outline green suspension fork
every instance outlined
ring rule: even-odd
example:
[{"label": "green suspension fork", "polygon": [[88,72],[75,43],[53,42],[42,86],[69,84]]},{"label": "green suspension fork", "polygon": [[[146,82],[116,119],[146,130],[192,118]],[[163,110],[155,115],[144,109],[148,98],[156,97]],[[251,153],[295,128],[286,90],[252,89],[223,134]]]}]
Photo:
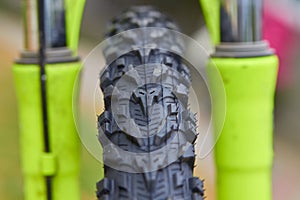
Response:
[{"label": "green suspension fork", "polygon": [[85,1],[81,0],[26,0],[24,10],[25,49],[14,65],[13,70],[19,110],[20,143],[21,147],[21,156],[25,198],[27,200],[41,200],[45,199],[49,200],[70,199],[75,200],[80,198],[78,174],[79,176],[79,141],[74,124],[72,109],[72,94],[75,79],[81,67],[77,54],[78,39],[82,13]]},{"label": "green suspension fork", "polygon": [[[262,4],[262,0],[222,0],[209,5],[209,1],[204,0],[200,1],[205,13],[209,13],[209,9],[215,10],[212,12],[212,18],[218,18],[218,20],[207,20],[209,30],[212,34],[213,40],[217,46],[215,51],[207,68],[210,87],[212,90],[212,97],[215,98],[213,108],[225,102],[218,101],[218,90],[213,89],[219,87],[215,80],[214,65],[217,67],[222,77],[226,96],[226,113],[224,126],[215,148],[215,153],[217,185],[217,200],[272,200],[272,179],[273,143],[273,118],[274,96],[276,81],[278,60],[266,43],[262,39],[261,26]],[[220,114],[215,108],[213,110],[216,122]],[[208,15],[206,19],[211,19]]]}]

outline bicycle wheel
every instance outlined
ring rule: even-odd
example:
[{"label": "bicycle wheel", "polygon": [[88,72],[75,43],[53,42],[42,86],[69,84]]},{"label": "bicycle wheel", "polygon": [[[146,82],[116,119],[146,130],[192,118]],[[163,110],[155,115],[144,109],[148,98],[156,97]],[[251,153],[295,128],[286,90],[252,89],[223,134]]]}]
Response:
[{"label": "bicycle wheel", "polygon": [[[112,55],[119,55],[109,64],[100,77],[100,86],[104,94],[105,111],[98,118],[99,139],[103,147],[104,173],[104,178],[97,183],[97,198],[103,200],[176,200],[180,199],[191,200],[203,200],[203,181],[193,176],[193,172],[195,156],[194,151],[194,143],[197,136],[195,115],[187,109],[188,92],[191,81],[189,71],[186,65],[179,56],[171,51],[166,50],[171,47],[183,51],[182,41],[167,31],[152,29],[145,29],[145,33],[141,36],[128,33],[120,36],[117,40],[110,43],[103,52],[108,61]],[[144,7],[134,7],[114,19],[107,34],[107,38],[135,28],[159,27],[178,31],[178,28],[173,22],[154,8],[142,6]],[[143,48],[134,49],[121,55],[118,54],[125,46],[139,46]],[[158,48],[156,44],[149,43],[145,46],[147,38],[145,34],[159,43],[167,49]],[[124,152],[129,152],[130,156],[124,156],[120,153],[120,149]],[[136,156],[136,154],[143,155],[142,157]]]}]

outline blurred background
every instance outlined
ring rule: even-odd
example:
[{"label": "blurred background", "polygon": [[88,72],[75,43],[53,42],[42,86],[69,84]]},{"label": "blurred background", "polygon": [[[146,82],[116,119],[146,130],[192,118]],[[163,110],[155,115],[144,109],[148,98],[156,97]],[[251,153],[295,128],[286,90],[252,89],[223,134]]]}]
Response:
[{"label": "blurred background", "polygon": [[[300,20],[300,1],[294,0],[265,0],[264,36],[276,50],[280,59],[280,64],[275,102],[275,138],[274,143],[275,159],[273,169],[273,200],[300,200],[300,107],[298,103],[300,99],[300,55]],[[10,200],[22,199],[22,180],[19,154],[18,121],[16,102],[11,68],[14,60],[23,48],[22,7],[24,1],[18,0],[0,0],[0,87],[1,91],[0,106],[0,199]],[[145,4],[154,5],[167,14],[178,23],[184,33],[195,39],[210,52],[212,49],[198,0],[180,0],[176,1],[168,0],[161,1],[157,0],[113,0],[109,1],[101,0],[93,1],[87,0],[81,28],[81,36],[79,46],[79,55],[84,59],[93,48],[102,40],[108,20],[130,6]],[[80,180],[82,192],[82,199],[95,199],[95,184],[100,178],[100,165],[82,146],[82,159]],[[214,200],[214,171],[213,152],[203,160],[197,160],[196,175],[205,179],[206,196],[208,200]],[[191,48],[191,53],[198,55]]]}]

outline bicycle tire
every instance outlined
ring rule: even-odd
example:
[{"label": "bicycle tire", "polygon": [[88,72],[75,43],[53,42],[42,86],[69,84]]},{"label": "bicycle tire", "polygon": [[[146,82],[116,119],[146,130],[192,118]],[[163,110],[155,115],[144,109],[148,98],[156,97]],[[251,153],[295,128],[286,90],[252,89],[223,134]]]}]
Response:
[{"label": "bicycle tire", "polygon": [[[197,136],[195,115],[187,109],[188,90],[191,82],[189,71],[179,56],[174,53],[153,47],[148,47],[148,51],[144,49],[133,50],[124,54],[120,55],[107,66],[100,78],[100,86],[104,94],[105,110],[98,118],[99,139],[103,147],[104,167],[104,178],[98,182],[96,196],[100,200],[203,200],[204,191],[202,180],[193,176],[194,163],[195,159],[194,144]],[[109,30],[106,36],[110,37],[131,29],[147,27],[160,27],[179,31],[177,25],[153,7],[145,6],[131,8],[112,20]],[[118,170],[106,163],[111,163],[137,169],[144,166],[132,157],[126,158],[114,153],[115,149],[103,142],[103,137],[108,138],[110,142],[126,152],[146,153],[150,154],[168,145],[176,151],[181,151],[185,143],[193,144],[187,148],[179,158],[165,166],[162,162],[166,162],[171,157],[167,154],[161,154],[159,159],[149,158],[151,165],[158,169],[135,173]],[[130,131],[127,116],[122,113],[113,113],[113,109],[118,105],[112,105],[112,98],[123,98],[128,87],[134,82],[142,82],[143,84],[131,92],[130,98],[127,97],[130,118],[140,127],[145,129],[148,135],[144,138],[140,138],[127,134],[123,127]],[[131,43],[115,41],[103,51],[108,61],[110,56],[118,53],[124,46],[133,45],[142,45],[142,39],[131,35],[121,36],[121,40],[126,40],[130,37]],[[162,46],[171,47],[183,51],[183,43],[171,33],[157,34],[154,29],[146,31],[153,31],[153,36],[161,41]],[[157,65],[161,66],[158,83],[150,82]],[[135,70],[136,74],[130,74],[130,79],[122,78],[131,70]],[[113,89],[118,85],[117,92],[114,97]],[[173,134],[177,131],[183,134]],[[167,70],[172,69],[172,74]],[[122,81],[121,85],[117,84]]]}]

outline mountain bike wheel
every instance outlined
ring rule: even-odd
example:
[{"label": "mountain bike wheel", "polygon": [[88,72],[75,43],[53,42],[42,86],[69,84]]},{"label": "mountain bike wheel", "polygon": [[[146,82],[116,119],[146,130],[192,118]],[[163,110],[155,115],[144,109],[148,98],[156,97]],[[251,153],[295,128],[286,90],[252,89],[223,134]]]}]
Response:
[{"label": "mountain bike wheel", "polygon": [[[99,139],[103,147],[104,173],[104,178],[97,183],[97,198],[103,200],[176,200],[180,199],[191,200],[203,200],[204,191],[202,181],[193,175],[194,161],[195,161],[194,144],[197,136],[195,115],[188,110],[188,92],[191,82],[189,71],[186,65],[178,55],[166,49],[171,48],[183,51],[183,42],[167,31],[159,31],[155,29],[145,29],[144,36],[129,34],[121,35],[118,40],[111,42],[103,52],[108,61],[112,55],[118,55],[111,63],[107,62],[107,66],[100,78],[100,86],[104,94],[105,111],[98,118]],[[160,27],[177,31],[178,27],[167,17],[151,7],[134,7],[114,19],[107,34],[107,38],[134,28]],[[165,49],[158,48],[156,44],[145,44],[147,39],[146,35],[151,37],[160,42],[160,46],[165,46]],[[118,54],[125,46],[139,46],[143,48],[134,49],[121,55]],[[137,156],[121,156],[119,149],[132,155],[141,154],[148,159],[142,159]],[[124,171],[113,166],[123,166]],[[174,156],[172,152],[178,153]]]}]

